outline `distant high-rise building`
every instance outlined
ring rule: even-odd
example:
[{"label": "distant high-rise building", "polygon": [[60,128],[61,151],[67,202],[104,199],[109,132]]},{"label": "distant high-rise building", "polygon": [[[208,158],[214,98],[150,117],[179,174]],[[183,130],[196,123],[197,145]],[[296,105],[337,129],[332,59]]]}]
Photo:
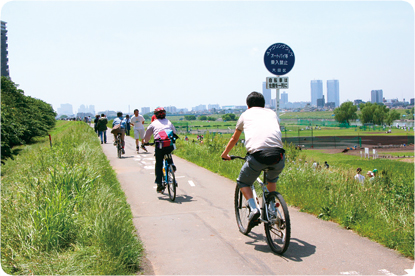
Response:
[{"label": "distant high-rise building", "polygon": [[263,84],[262,93],[265,99],[265,105],[266,107],[270,107],[272,106],[271,99],[271,89],[267,89],[266,86],[266,82],[263,82]]},{"label": "distant high-rise building", "polygon": [[203,104],[199,105],[195,107],[192,108],[192,111],[197,111],[195,112],[202,111],[208,110],[206,108],[206,105],[201,105]]},{"label": "distant high-rise building", "polygon": [[81,104],[78,110],[78,113],[88,113],[95,114],[95,109],[94,105],[86,106],[82,104]]},{"label": "distant high-rise building", "polygon": [[214,109],[219,110],[220,109],[220,105],[218,104],[209,104],[208,106],[208,110],[213,110]]},{"label": "distant high-rise building", "polygon": [[69,116],[74,114],[73,112],[73,108],[71,104],[61,104],[60,108],[57,109],[57,110],[58,115],[65,115]]},{"label": "distant high-rise building", "polygon": [[311,83],[311,105],[313,106],[317,106],[317,99],[321,99],[323,95],[323,84],[322,80],[312,80]]},{"label": "distant high-rise building", "polygon": [[140,114],[144,115],[145,114],[150,113],[150,107],[142,107],[140,111],[139,110]]},{"label": "distant high-rise building", "polygon": [[371,103],[383,103],[383,90],[372,90],[371,93]]},{"label": "distant high-rise building", "polygon": [[339,107],[340,103],[339,96],[339,81],[337,80],[328,80],[327,83],[327,103],[332,102],[336,103],[335,104],[335,107]]},{"label": "distant high-rise building", "polygon": [[165,107],[166,112],[171,113],[176,113],[177,112],[177,108],[174,106],[167,106],[169,107]]},{"label": "distant high-rise building", "polygon": [[6,25],[7,23],[3,21],[1,21],[1,76],[11,77],[9,75],[8,55],[8,51],[7,32]]},{"label": "distant high-rise building", "polygon": [[322,98],[318,99],[317,100],[317,107],[319,108],[323,108],[325,104],[325,99],[323,94]]},{"label": "distant high-rise building", "polygon": [[281,96],[280,106],[284,106],[287,102],[288,104],[288,94],[287,92],[283,92],[282,91]]}]

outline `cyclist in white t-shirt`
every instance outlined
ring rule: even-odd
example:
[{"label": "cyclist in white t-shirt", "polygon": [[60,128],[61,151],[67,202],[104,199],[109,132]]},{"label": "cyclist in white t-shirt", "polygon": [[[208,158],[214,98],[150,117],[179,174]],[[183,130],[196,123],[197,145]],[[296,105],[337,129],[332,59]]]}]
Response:
[{"label": "cyclist in white t-shirt", "polygon": [[130,124],[134,127],[134,135],[136,142],[136,147],[137,153],[139,150],[139,140],[141,137],[141,141],[142,143],[141,147],[146,153],[147,151],[147,149],[145,147],[143,142],[145,131],[144,125],[145,121],[144,117],[141,115],[139,115],[139,111],[140,110],[136,109],[134,110],[134,114],[130,120]]},{"label": "cyclist in white t-shirt", "polygon": [[244,196],[247,200],[251,210],[249,217],[250,224],[259,218],[260,213],[256,206],[251,187],[263,169],[268,168],[267,177],[267,189],[271,192],[276,190],[276,183],[285,165],[285,158],[280,128],[277,115],[272,109],[264,108],[265,100],[262,94],[257,92],[253,92],[248,95],[246,100],[248,108],[239,118],[234,133],[221,156],[225,160],[231,160],[229,153],[238,141],[243,130],[245,134],[245,145],[248,153],[244,164],[237,179],[237,183]]}]

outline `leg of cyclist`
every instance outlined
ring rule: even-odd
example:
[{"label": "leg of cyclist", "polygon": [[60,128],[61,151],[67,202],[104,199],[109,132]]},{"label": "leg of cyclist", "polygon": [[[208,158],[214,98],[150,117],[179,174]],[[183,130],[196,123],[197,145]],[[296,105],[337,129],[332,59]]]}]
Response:
[{"label": "leg of cyclist", "polygon": [[122,154],[125,154],[125,149],[124,151],[125,143],[125,136],[126,132],[123,128],[121,131],[121,140],[122,150]]},{"label": "leg of cyclist", "polygon": [[251,187],[252,185],[260,174],[262,170],[266,166],[262,164],[255,160],[253,156],[248,155],[244,164],[241,169],[240,173],[237,179],[237,183],[241,191],[248,202],[251,211],[248,219],[250,225],[254,221],[258,219],[260,215],[260,211],[258,210],[257,205],[253,197],[253,193]]},{"label": "leg of cyclist", "polygon": [[285,154],[284,157],[276,164],[275,164],[268,166],[267,179],[266,178],[267,184],[268,182],[267,189],[271,192],[276,191],[276,183],[278,180],[280,174],[283,170],[285,165]]},{"label": "leg of cyclist", "polygon": [[164,155],[172,152],[173,148],[172,146],[170,147],[161,148],[159,147],[159,143],[156,143],[155,148],[155,157],[156,161],[155,166],[155,173],[156,177],[155,181],[157,185],[157,192],[160,192],[162,189],[163,165]]}]

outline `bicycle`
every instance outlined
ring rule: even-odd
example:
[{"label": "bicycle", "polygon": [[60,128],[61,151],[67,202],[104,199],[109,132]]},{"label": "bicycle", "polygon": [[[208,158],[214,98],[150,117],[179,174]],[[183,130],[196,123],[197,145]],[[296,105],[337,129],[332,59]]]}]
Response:
[{"label": "bicycle", "polygon": [[[249,224],[248,217],[251,210],[247,201],[240,190],[238,185],[236,185],[234,202],[236,218],[239,230],[243,234],[248,235],[253,228],[263,222],[266,235],[267,242],[273,252],[281,255],[288,249],[290,241],[291,231],[290,219],[288,209],[285,201],[281,194],[277,192],[269,192],[266,186],[266,174],[269,169],[264,169],[263,182],[258,176],[257,181],[260,185],[262,190],[262,206],[259,208],[260,212],[259,220],[250,225]],[[254,185],[252,185],[253,196],[258,208],[259,206],[259,200]],[[230,156],[232,160],[237,158],[245,161],[245,157],[235,156]]]},{"label": "bicycle", "polygon": [[[162,183],[162,187],[161,194],[162,192],[162,195],[167,187],[168,191],[169,197],[171,201],[174,201],[176,197],[176,189],[178,185],[175,178],[175,168],[173,164],[168,160],[172,160],[172,156],[170,152],[169,154],[165,154],[163,158],[163,172]],[[152,143],[145,143],[145,145],[155,145],[157,141],[158,142],[162,142],[164,140],[158,140]]]},{"label": "bicycle", "polygon": [[116,137],[116,142],[117,154],[118,158],[122,158],[122,146],[121,133],[118,133]]}]

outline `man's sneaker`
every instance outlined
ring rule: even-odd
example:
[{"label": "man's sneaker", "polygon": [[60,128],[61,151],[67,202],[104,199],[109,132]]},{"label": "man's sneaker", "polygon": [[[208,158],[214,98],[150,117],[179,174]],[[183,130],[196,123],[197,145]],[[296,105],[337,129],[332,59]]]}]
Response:
[{"label": "man's sneaker", "polygon": [[176,172],[177,169],[175,165],[174,164],[170,165],[172,166],[174,172]]},{"label": "man's sneaker", "polygon": [[157,192],[160,193],[162,192],[163,188],[164,187],[160,184],[157,184]]},{"label": "man's sneaker", "polygon": [[122,154],[125,154],[125,150],[123,148],[122,150]]},{"label": "man's sneaker", "polygon": [[136,146],[136,151],[139,152],[139,146]]},{"label": "man's sneaker", "polygon": [[257,208],[252,210],[248,217],[249,225],[250,228],[254,227],[260,215],[260,213],[259,208],[258,210]]},{"label": "man's sneaker", "polygon": [[142,143],[141,148],[146,152],[148,152],[144,145]]},{"label": "man's sneaker", "polygon": [[115,147],[117,143],[116,142],[115,140],[113,143],[113,144]]}]

